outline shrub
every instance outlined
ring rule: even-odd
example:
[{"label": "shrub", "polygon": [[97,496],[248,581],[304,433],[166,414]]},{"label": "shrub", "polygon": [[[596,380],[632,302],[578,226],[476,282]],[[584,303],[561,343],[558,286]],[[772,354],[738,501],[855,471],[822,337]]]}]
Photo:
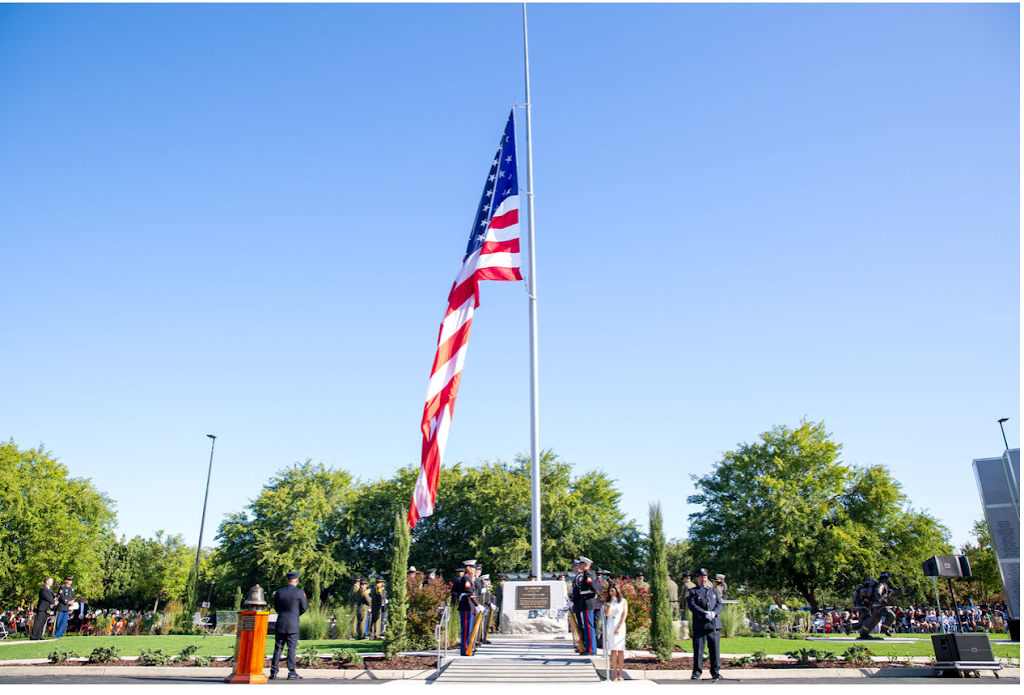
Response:
[{"label": "shrub", "polygon": [[627,601],[628,611],[626,621],[626,648],[632,650],[650,648],[650,595],[645,591],[637,587],[631,579],[622,578],[615,580],[622,593],[623,597]]},{"label": "shrub", "polygon": [[184,661],[191,659],[194,654],[200,649],[199,645],[192,643],[182,648],[180,653],[177,658]]},{"label": "shrub", "polygon": [[850,646],[843,654],[843,658],[846,662],[854,664],[868,664],[872,663],[872,658],[871,653],[865,645],[854,644]]},{"label": "shrub", "polygon": [[208,655],[196,655],[193,657],[194,665],[198,667],[205,667],[210,665],[213,661],[213,657]]},{"label": "shrub", "polygon": [[311,645],[301,652],[301,655],[298,660],[301,665],[308,668],[319,662],[320,660],[315,646]]},{"label": "shrub", "polygon": [[332,658],[337,661],[344,663],[350,663],[356,665],[362,665],[364,661],[363,657],[358,652],[353,649],[342,649],[334,652]]},{"label": "shrub", "polygon": [[299,634],[299,640],[322,640],[327,638],[328,628],[328,614],[327,610],[320,607],[311,607],[300,617]]},{"label": "shrub", "polygon": [[60,647],[56,647],[48,656],[48,659],[51,664],[54,664],[70,660],[70,659],[79,657],[77,653],[73,651],[63,651]]},{"label": "shrub", "polygon": [[805,665],[810,663],[812,659],[818,659],[818,650],[803,648],[798,650],[785,652],[785,655],[796,660],[798,664]]},{"label": "shrub", "polygon": [[720,616],[722,627],[721,637],[736,637],[744,626],[742,608],[738,605],[734,604],[730,604],[725,606]]},{"label": "shrub", "polygon": [[89,663],[112,663],[120,659],[119,649],[115,646],[111,646],[109,647],[98,647],[93,650],[88,659]]},{"label": "shrub", "polygon": [[407,620],[408,610],[408,601],[407,584],[401,580],[407,571],[410,545],[410,530],[406,518],[405,510],[401,509],[395,516],[395,524],[394,545],[392,549],[391,580],[391,592],[388,612],[389,624],[384,639],[384,657],[389,660],[395,659],[405,649],[408,642]]},{"label": "shrub", "polygon": [[112,616],[106,613],[104,613],[96,616],[94,624],[95,624],[95,634],[102,637],[112,625]]},{"label": "shrub", "polygon": [[[426,586],[421,586],[423,580],[418,573],[407,580],[407,629],[408,649],[428,650],[435,648],[434,628],[441,619],[445,603],[450,599],[450,592],[443,580],[436,578]],[[454,637],[458,638],[458,627],[456,622]],[[449,639],[453,635],[449,626]]]},{"label": "shrub", "polygon": [[817,662],[829,662],[838,660],[838,656],[835,652],[824,650],[818,650],[817,655]]},{"label": "shrub", "polygon": [[173,659],[170,655],[166,654],[163,649],[152,649],[154,650],[141,649],[138,663],[144,666],[165,666],[171,663]]},{"label": "shrub", "polygon": [[771,662],[773,660],[769,658],[767,651],[762,649],[754,651],[752,655],[752,660],[756,663],[760,664],[761,663]]},{"label": "shrub", "polygon": [[193,614],[185,610],[180,610],[175,613],[172,616],[167,634],[176,635],[197,635],[201,633],[201,630],[193,624]]},{"label": "shrub", "polygon": [[743,667],[750,664],[752,662],[752,658],[749,656],[743,656],[738,658],[726,659],[726,665],[734,667]]},{"label": "shrub", "polygon": [[328,637],[331,639],[351,639],[353,635],[356,612],[355,608],[351,606],[340,606],[329,609],[334,619],[334,625],[330,627]]}]

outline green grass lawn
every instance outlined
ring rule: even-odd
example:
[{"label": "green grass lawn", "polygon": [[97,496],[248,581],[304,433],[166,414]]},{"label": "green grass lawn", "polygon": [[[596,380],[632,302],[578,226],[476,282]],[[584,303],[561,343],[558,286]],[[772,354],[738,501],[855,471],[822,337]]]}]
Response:
[{"label": "green grass lawn", "polygon": [[[754,651],[763,650],[772,655],[782,655],[787,651],[796,651],[802,649],[812,649],[832,651],[840,655],[848,648],[851,642],[842,642],[794,640],[771,638],[738,637],[721,639],[721,653],[732,654],[751,655]],[[875,656],[933,656],[934,653],[930,636],[906,635],[915,638],[914,643],[891,643],[874,641],[852,642],[865,645]],[[1020,658],[1020,644],[993,644],[993,654],[999,658]],[[688,640],[675,643],[688,653],[692,653],[692,642]],[[990,639],[1009,639],[1007,634],[990,635]]]},{"label": "green grass lawn", "polygon": [[[31,658],[46,658],[57,646],[66,651],[76,651],[79,656],[86,657],[97,647],[117,646],[122,656],[138,656],[141,649],[162,649],[168,654],[177,655],[183,647],[192,644],[199,645],[198,655],[227,656],[232,654],[236,639],[235,635],[201,637],[197,636],[170,635],[166,636],[118,636],[110,637],[82,636],[67,636],[57,641],[39,642],[20,640],[13,642],[0,642],[0,661]],[[330,653],[337,649],[352,648],[360,652],[382,651],[382,640],[321,640],[317,641],[299,640],[299,651],[313,645],[321,653]],[[266,654],[271,656],[274,646],[274,637],[267,639]]]}]

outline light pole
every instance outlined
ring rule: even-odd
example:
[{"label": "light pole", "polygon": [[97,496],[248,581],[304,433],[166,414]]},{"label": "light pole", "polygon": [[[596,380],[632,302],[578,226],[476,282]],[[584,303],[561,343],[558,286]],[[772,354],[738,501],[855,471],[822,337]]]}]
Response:
[{"label": "light pole", "polygon": [[[201,550],[203,532],[204,528],[210,481],[212,473],[212,465],[216,436],[211,434],[206,435],[211,439],[211,451],[206,488],[199,538],[195,567],[196,580],[198,583],[199,569],[199,565]],[[191,606],[187,609],[191,610]]]},{"label": "light pole", "polygon": [[1005,433],[1004,428],[1002,424],[1010,418],[1001,418],[997,421],[999,422],[1004,441],[1005,449],[1006,450],[1010,449],[1009,448]]}]

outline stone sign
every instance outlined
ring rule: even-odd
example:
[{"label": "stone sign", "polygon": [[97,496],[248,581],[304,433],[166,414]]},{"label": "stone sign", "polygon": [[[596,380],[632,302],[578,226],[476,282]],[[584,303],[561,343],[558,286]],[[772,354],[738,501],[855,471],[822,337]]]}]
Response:
[{"label": "stone sign", "polygon": [[551,610],[551,586],[548,584],[542,584],[535,582],[528,582],[528,583],[515,586],[516,594],[515,606],[516,610]]},{"label": "stone sign", "polygon": [[568,635],[568,585],[563,581],[506,581],[502,588],[502,601],[500,621],[500,631],[504,634],[534,634],[543,633]]}]

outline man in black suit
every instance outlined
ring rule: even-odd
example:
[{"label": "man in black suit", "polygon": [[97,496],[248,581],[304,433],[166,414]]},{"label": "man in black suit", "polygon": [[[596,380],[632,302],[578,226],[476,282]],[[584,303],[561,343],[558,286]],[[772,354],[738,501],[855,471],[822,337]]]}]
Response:
[{"label": "man in black suit", "polygon": [[299,628],[299,616],[309,608],[305,592],[297,587],[299,572],[290,572],[286,574],[287,584],[274,594],[274,606],[277,616],[275,631],[275,647],[271,663],[270,680],[277,677],[279,663],[284,646],[288,645],[287,664],[289,673],[287,679],[302,679],[296,672],[296,656]]},{"label": "man in black suit", "polygon": [[53,577],[47,577],[39,592],[39,602],[37,606],[30,639],[35,640],[42,640],[45,627],[49,616],[49,612],[52,608],[56,600],[56,598],[51,588],[54,581]]},{"label": "man in black suit", "polygon": [[705,642],[708,646],[712,682],[721,681],[720,668],[719,631],[722,627],[720,616],[724,605],[718,593],[708,580],[708,570],[701,568],[697,577],[698,585],[687,592],[687,605],[692,614],[691,624],[694,658],[691,679],[699,680],[702,674],[702,670]]}]

